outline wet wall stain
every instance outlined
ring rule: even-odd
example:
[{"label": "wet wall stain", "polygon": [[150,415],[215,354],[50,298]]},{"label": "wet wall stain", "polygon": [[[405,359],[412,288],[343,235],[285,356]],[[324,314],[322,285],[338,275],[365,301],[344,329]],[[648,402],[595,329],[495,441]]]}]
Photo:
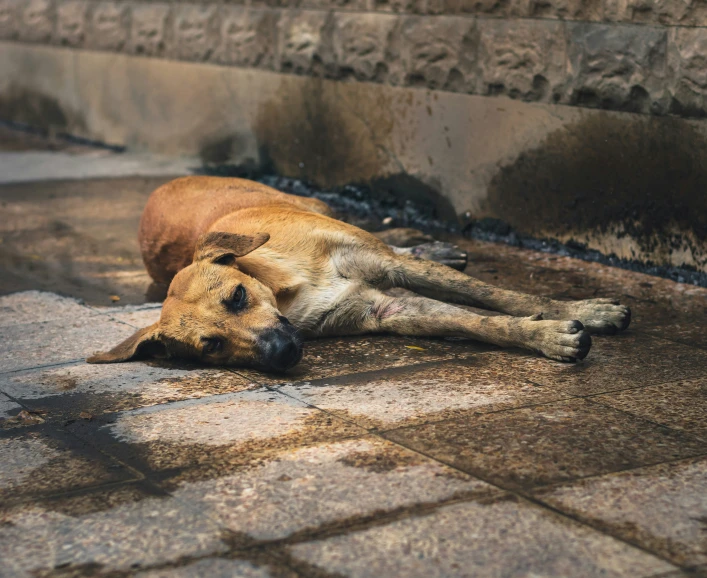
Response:
[{"label": "wet wall stain", "polygon": [[35,127],[50,128],[61,131],[76,130],[80,131],[85,128],[85,124],[79,115],[62,107],[56,98],[37,92],[11,86],[0,95],[0,119]]},{"label": "wet wall stain", "polygon": [[501,169],[490,184],[488,202],[491,213],[522,233],[531,235],[601,233],[633,237],[643,250],[650,252],[663,247],[668,253],[683,246],[700,251],[694,244],[707,240],[707,140],[690,122],[669,118],[622,118],[614,115],[602,114],[551,133],[541,145],[520,155],[515,162]]},{"label": "wet wall stain", "polygon": [[[261,167],[277,174],[305,178],[321,186],[334,186],[354,182],[366,182],[389,171],[382,170],[390,160],[381,143],[392,130],[392,120],[384,113],[389,108],[381,91],[358,90],[355,100],[333,84],[317,78],[311,78],[307,83],[284,81],[274,97],[262,104],[254,124],[254,130],[261,153]],[[379,118],[369,112],[379,110]],[[359,109],[367,114],[357,114]]]}]

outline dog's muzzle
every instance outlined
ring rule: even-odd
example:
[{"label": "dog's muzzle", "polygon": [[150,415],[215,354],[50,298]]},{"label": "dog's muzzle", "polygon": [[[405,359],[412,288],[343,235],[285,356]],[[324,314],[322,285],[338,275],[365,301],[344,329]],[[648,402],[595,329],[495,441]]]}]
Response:
[{"label": "dog's muzzle", "polygon": [[273,371],[284,371],[293,367],[301,360],[303,352],[302,341],[294,327],[283,317],[279,317],[281,324],[276,328],[270,329],[261,335],[258,342],[260,352],[258,365],[265,369]]}]

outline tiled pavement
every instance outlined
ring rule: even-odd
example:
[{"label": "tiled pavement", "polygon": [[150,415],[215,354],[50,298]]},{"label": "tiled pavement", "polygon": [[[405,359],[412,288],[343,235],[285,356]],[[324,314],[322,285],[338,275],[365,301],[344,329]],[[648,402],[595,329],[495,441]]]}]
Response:
[{"label": "tiled pavement", "polygon": [[99,308],[48,293],[24,292],[0,297],[0,576],[240,576],[247,577],[420,576],[707,576],[707,290],[573,260],[477,242],[465,242],[472,259],[468,272],[500,285],[565,298],[617,295],[634,309],[634,325],[622,336],[596,338],[588,359],[575,365],[558,364],[520,351],[504,351],[469,341],[424,340],[381,336],[316,341],[307,344],[304,362],[287,375],[151,362],[97,366],[84,364],[83,357],[120,340],[159,317],[159,305]]}]

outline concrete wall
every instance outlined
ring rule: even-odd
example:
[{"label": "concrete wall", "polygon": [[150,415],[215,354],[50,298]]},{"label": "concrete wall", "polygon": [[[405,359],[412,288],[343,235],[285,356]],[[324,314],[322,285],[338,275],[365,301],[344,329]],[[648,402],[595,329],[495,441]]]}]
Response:
[{"label": "concrete wall", "polygon": [[63,0],[0,0],[0,118],[47,126],[116,144],[267,168],[327,185],[369,181],[411,187],[398,193],[431,196],[442,218],[495,216],[530,234],[578,240],[609,254],[707,270],[707,137],[705,123],[707,84],[707,2],[686,0],[311,0],[260,3]]}]

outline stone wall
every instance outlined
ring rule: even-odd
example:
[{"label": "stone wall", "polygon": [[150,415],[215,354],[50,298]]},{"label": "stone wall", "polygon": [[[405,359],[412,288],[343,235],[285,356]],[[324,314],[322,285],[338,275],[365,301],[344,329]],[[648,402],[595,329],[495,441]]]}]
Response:
[{"label": "stone wall", "polygon": [[182,2],[71,0],[0,0],[0,40],[46,44],[257,69],[340,80],[354,80],[489,96],[504,96],[520,100],[659,115],[672,114],[687,117],[703,117],[707,108],[707,12],[707,0],[274,0],[262,2]]}]

